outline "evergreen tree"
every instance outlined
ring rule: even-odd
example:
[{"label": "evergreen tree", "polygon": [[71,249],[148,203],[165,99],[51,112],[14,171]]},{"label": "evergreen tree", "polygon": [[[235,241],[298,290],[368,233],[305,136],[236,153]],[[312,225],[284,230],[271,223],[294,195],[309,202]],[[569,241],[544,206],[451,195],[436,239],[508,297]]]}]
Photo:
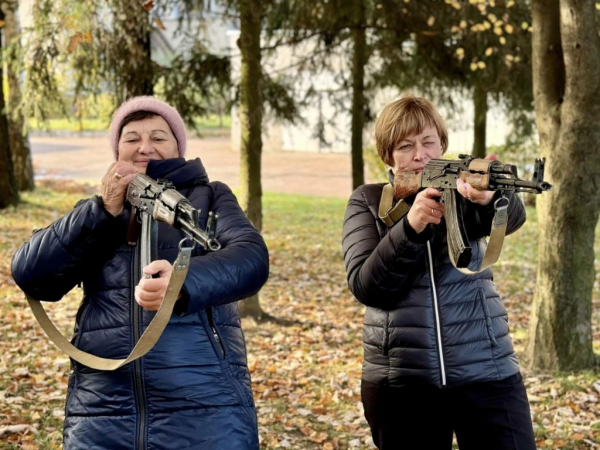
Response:
[{"label": "evergreen tree", "polygon": [[492,99],[502,106],[516,126],[518,134],[531,134],[531,119],[527,113],[532,111],[533,99],[531,68],[531,12],[527,0],[461,2],[457,0],[445,0],[444,5],[434,0],[426,0],[408,3],[400,0],[384,0],[385,8],[389,12],[386,16],[386,27],[392,29],[397,23],[397,16],[403,17],[402,21],[410,28],[411,38],[409,45],[401,45],[394,37],[384,48],[392,50],[388,56],[381,52],[382,69],[378,77],[378,84],[396,86],[401,89],[413,88],[452,109],[456,108],[455,99],[457,94],[471,96],[474,108],[474,143],[472,151],[474,156],[484,157],[486,153],[486,128],[489,103]]},{"label": "evergreen tree", "polygon": [[[161,3],[160,9],[152,0],[111,0],[107,2],[97,2],[93,0],[38,0],[34,9],[34,27],[31,33],[27,51],[35,55],[27,69],[26,98],[23,103],[24,111],[43,120],[58,106],[65,117],[69,115],[58,81],[58,75],[65,72],[73,77],[72,97],[77,104],[79,99],[107,92],[113,96],[115,107],[132,96],[156,94],[175,106],[190,127],[195,128],[195,119],[208,112],[208,105],[215,99],[220,101],[229,95],[229,57],[208,52],[201,37],[188,32],[186,36],[186,48],[175,54],[169,64],[162,66],[151,59],[151,35],[164,27],[158,14],[169,14],[180,2],[173,0]],[[180,13],[181,28],[192,32],[192,22],[201,23],[202,17],[192,2],[184,3]],[[46,101],[39,101],[42,94]],[[195,9],[186,10],[185,5]]]}]

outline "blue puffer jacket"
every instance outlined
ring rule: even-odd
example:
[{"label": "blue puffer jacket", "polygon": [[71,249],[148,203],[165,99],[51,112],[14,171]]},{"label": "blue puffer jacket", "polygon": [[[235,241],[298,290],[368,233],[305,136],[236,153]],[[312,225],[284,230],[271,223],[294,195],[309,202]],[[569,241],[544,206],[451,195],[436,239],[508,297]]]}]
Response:
[{"label": "blue puffer jacket", "polygon": [[[184,286],[185,296],[175,304],[180,314],[174,315],[157,344],[146,356],[113,372],[96,371],[75,363],[69,381],[64,429],[64,449],[85,449],[258,449],[257,423],[247,366],[245,343],[240,324],[236,301],[252,295],[260,289],[268,277],[268,253],[263,239],[245,216],[229,188],[220,182],[210,182],[199,159],[187,162],[182,158],[150,162],[147,173],[152,178],[166,178],[201,211],[200,226],[205,228],[209,210],[218,213],[217,237],[223,247],[220,251],[206,254],[197,246]],[[75,209],[45,229],[38,232],[15,253],[12,264],[13,277],[19,286],[32,297],[48,301],[58,301],[79,282],[83,284],[84,298],[77,314],[73,344],[83,350],[106,358],[125,358],[155,314],[139,307],[134,299],[134,288],[139,278],[134,266],[139,254],[138,247],[127,246],[126,235],[130,213],[127,209],[116,218],[106,212],[99,197],[78,203]],[[182,232],[160,222],[159,227],[158,258],[174,262]]]}]

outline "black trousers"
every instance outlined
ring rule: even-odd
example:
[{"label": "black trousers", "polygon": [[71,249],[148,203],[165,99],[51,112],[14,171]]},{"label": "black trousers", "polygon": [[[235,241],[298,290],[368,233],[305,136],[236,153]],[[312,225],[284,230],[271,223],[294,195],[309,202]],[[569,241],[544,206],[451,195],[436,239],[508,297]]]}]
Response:
[{"label": "black trousers", "polygon": [[528,400],[520,372],[519,373],[504,380],[471,384],[463,387],[441,389],[425,385],[414,385],[399,387],[372,384],[362,379],[361,394],[366,418],[370,426],[375,444],[381,450],[448,450],[452,448],[453,433],[455,432],[460,450],[536,450]]}]

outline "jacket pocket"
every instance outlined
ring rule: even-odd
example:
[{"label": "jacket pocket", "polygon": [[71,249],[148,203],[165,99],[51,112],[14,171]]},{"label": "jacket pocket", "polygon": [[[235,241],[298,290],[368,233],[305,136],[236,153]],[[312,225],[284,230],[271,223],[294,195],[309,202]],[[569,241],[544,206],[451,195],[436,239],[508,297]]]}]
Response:
[{"label": "jacket pocket", "polygon": [[67,413],[69,409],[70,400],[74,393],[77,388],[78,382],[78,375],[76,367],[72,363],[72,367],[68,378],[68,382],[67,395],[65,403],[65,414],[68,415]]},{"label": "jacket pocket", "polygon": [[385,316],[385,320],[383,329],[382,346],[382,355],[384,356],[388,356],[389,354],[389,313],[390,312],[386,311]]},{"label": "jacket pocket", "polygon": [[205,310],[208,327],[207,333],[212,344],[216,354],[219,359],[225,359],[226,355],[226,349],[223,340],[215,323],[214,318],[214,313],[213,309],[209,307]]},{"label": "jacket pocket", "polygon": [[478,288],[480,301],[484,313],[486,326],[488,335],[492,346],[494,347],[498,345],[493,328],[489,310],[484,290],[480,288],[479,290]]},{"label": "jacket pocket", "polygon": [[91,302],[88,298],[84,297],[82,304],[78,311],[76,315],[77,333],[72,342],[73,345],[78,348],[84,331],[84,325],[89,312],[91,308]]}]

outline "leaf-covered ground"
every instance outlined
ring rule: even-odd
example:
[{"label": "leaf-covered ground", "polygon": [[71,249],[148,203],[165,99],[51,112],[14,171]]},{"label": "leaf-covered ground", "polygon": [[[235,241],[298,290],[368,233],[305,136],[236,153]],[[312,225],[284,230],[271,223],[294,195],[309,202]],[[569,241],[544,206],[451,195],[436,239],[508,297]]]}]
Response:
[{"label": "leaf-covered ground", "polygon": [[[265,237],[271,254],[271,276],[261,295],[262,307],[278,320],[258,323],[250,319],[244,320],[255,399],[258,409],[261,449],[373,449],[360,402],[361,344],[363,308],[347,290],[340,248],[341,227],[345,204],[342,200],[287,195],[267,194],[265,198]],[[93,190],[66,182],[47,183],[32,193],[23,196],[24,202],[19,208],[0,211],[0,449],[59,449],[69,361],[49,342],[33,318],[20,292],[10,277],[10,260],[15,249],[30,236],[32,229],[46,226],[72,207],[79,198],[90,195]],[[600,373],[591,371],[577,374],[524,374],[531,404],[538,448],[582,449],[600,448]],[[495,277],[509,311],[513,338],[518,352],[522,351],[528,323],[529,308],[535,284],[536,232],[535,211],[530,209],[528,222],[517,235],[508,238]],[[81,292],[75,288],[64,301],[50,307],[52,317],[65,333],[70,332]],[[597,282],[594,297],[594,338],[596,351],[600,353],[600,296]],[[600,255],[599,239],[595,248]]]}]

